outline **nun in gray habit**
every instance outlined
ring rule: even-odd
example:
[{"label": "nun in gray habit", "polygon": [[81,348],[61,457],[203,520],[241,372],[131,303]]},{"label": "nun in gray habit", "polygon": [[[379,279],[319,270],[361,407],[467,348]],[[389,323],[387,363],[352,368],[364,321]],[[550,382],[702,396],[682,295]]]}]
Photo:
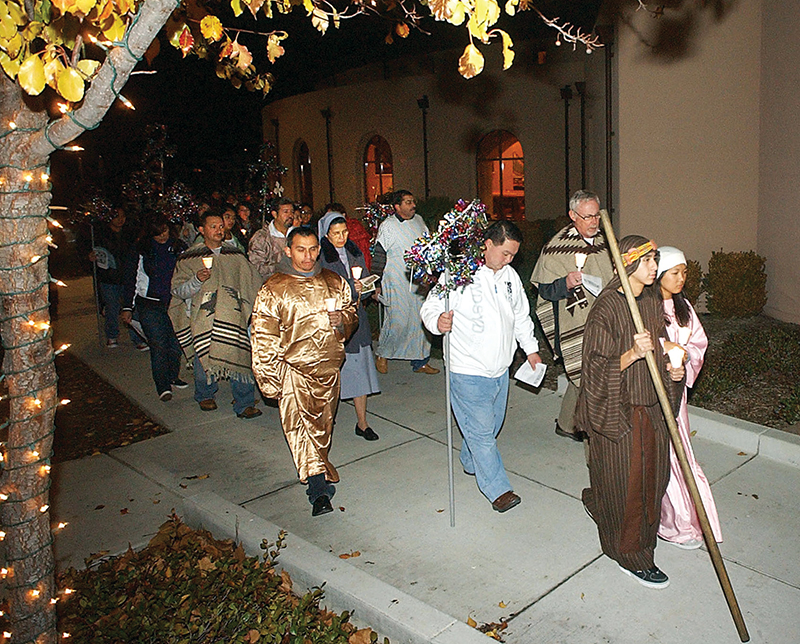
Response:
[{"label": "nun in gray habit", "polygon": [[353,399],[357,415],[356,434],[370,441],[378,440],[379,436],[369,427],[366,416],[367,395],[381,393],[372,348],[372,338],[367,314],[363,302],[370,294],[361,295],[362,286],[360,281],[353,278],[352,267],[361,267],[361,277],[366,277],[368,273],[363,254],[353,242],[349,240],[346,220],[341,213],[329,212],[320,221],[318,227],[321,250],[320,257],[321,265],[346,279],[350,286],[354,298],[363,300],[358,307],[359,324],[356,331],[345,344],[346,358],[341,370],[341,400]]}]

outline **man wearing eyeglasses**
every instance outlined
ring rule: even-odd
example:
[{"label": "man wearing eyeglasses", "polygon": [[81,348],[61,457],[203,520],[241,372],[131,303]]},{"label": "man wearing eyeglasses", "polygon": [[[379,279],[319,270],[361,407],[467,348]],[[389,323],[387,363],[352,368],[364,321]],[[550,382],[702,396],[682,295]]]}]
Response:
[{"label": "man wearing eyeglasses", "polygon": [[531,281],[538,291],[536,313],[555,356],[563,361],[568,383],[555,429],[557,434],[581,442],[585,436],[574,428],[574,413],[580,382],[582,346],[584,327],[590,309],[600,291],[613,277],[614,273],[607,243],[600,228],[600,203],[597,194],[586,190],[579,190],[571,197],[569,215],[571,223],[558,232],[544,247],[531,276]]}]

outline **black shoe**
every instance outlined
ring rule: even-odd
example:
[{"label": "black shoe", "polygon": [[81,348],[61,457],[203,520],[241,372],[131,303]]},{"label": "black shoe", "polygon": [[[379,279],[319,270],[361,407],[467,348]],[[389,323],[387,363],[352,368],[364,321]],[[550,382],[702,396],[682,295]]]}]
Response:
[{"label": "black shoe", "polygon": [[555,433],[559,436],[563,437],[568,438],[577,442],[583,442],[585,435],[585,433],[581,431],[577,431],[574,433],[570,433],[562,429],[556,420],[555,427]]},{"label": "black shoe", "polygon": [[315,500],[313,504],[312,511],[312,516],[317,516],[333,512],[333,508],[328,496],[322,495]]},{"label": "black shoe", "polygon": [[375,441],[379,439],[379,437],[369,426],[365,429],[360,429],[356,423],[355,432],[356,435],[364,438],[368,441]]},{"label": "black shoe", "polygon": [[171,384],[172,388],[182,389],[186,389],[189,385],[187,382],[182,380],[178,378],[174,379]]},{"label": "black shoe", "polygon": [[663,589],[669,587],[669,580],[667,575],[656,566],[644,571],[631,571],[620,566],[620,570],[626,574],[636,579],[640,584],[649,588],[658,589]]}]

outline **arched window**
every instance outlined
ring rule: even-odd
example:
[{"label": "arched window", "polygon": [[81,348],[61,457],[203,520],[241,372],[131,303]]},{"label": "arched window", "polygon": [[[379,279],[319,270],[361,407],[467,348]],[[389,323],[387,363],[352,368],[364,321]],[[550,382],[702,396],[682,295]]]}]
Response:
[{"label": "arched window", "polygon": [[308,203],[313,209],[313,190],[311,160],[308,145],[301,138],[296,145],[296,161],[295,165],[297,181],[297,193],[300,203]]},{"label": "arched window", "polygon": [[374,202],[382,195],[393,190],[393,167],[391,150],[387,141],[379,135],[374,135],[367,144],[364,153],[364,176],[365,196],[366,202]]},{"label": "arched window", "polygon": [[477,154],[477,172],[478,196],[487,207],[488,214],[494,219],[525,220],[524,191],[524,157],[522,147],[518,139],[512,134],[503,130],[496,130],[486,135],[479,143]]}]

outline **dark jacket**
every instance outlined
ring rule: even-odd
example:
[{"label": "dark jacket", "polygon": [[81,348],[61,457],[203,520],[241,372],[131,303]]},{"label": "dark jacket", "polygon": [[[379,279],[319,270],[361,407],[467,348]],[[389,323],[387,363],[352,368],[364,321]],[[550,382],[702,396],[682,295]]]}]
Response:
[{"label": "dark jacket", "polygon": [[[336,249],[328,239],[323,237],[320,244],[321,245],[320,262],[323,267],[333,271],[345,278],[350,286],[354,301],[357,296],[352,276],[345,268]],[[359,353],[362,347],[371,346],[372,337],[366,310],[361,302],[358,307],[358,314],[359,322],[358,327],[354,334],[350,337],[345,346],[346,353]],[[362,277],[366,277],[369,273],[366,267],[363,253],[359,249],[352,241],[348,240],[345,246],[350,267],[357,266],[362,267]]]}]

